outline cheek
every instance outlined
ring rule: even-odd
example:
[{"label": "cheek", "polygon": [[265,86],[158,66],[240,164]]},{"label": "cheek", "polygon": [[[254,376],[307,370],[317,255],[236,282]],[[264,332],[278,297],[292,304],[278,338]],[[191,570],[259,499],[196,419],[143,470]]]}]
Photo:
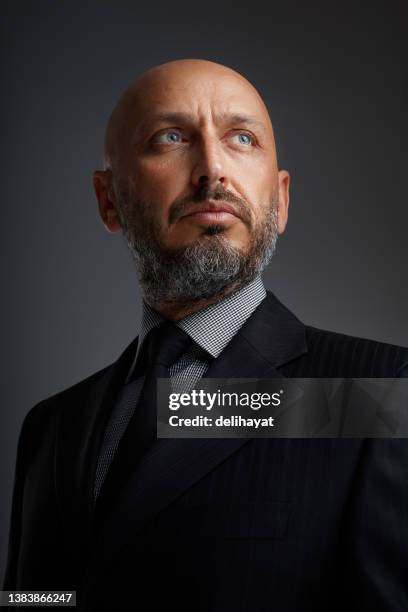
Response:
[{"label": "cheek", "polygon": [[251,205],[255,209],[254,212],[259,213],[258,209],[266,203],[270,202],[275,193],[277,184],[277,174],[271,167],[270,162],[266,163],[256,155],[252,159],[242,160],[242,167],[238,168],[235,175],[238,179],[233,183],[236,189]]},{"label": "cheek", "polygon": [[179,194],[182,189],[185,182],[183,172],[168,160],[147,160],[138,164],[134,171],[135,184],[139,192],[144,199],[165,204],[171,203]]}]

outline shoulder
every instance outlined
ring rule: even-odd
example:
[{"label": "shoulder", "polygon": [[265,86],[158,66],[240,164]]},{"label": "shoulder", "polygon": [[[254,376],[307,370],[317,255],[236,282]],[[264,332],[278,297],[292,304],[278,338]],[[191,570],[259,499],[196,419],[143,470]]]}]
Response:
[{"label": "shoulder", "polygon": [[347,335],[342,333],[325,330],[305,325],[305,332],[309,358],[314,359],[322,363],[326,369],[335,371],[336,367],[342,366],[342,376],[359,377],[393,377],[408,376],[408,349],[400,346],[369,339]]},{"label": "shoulder", "polygon": [[[279,347],[280,354],[290,359],[282,360],[284,375],[294,377],[354,377],[369,378],[408,377],[408,349],[395,345],[321,329],[302,323],[285,305],[280,302],[272,292],[267,291],[267,297],[259,308],[255,318],[258,326],[255,333],[263,347],[274,344]],[[289,346],[292,350],[282,349]]]},{"label": "shoulder", "polygon": [[94,387],[102,380],[112,366],[107,366],[100,370],[80,381],[42,400],[32,407],[26,415],[21,428],[20,439],[20,444],[24,443],[27,439],[33,441],[40,438],[44,438],[46,434],[54,429],[64,407],[69,406],[74,410],[78,407],[89,394]]},{"label": "shoulder", "polygon": [[89,390],[95,386],[98,382],[104,378],[104,377],[113,366],[115,364],[110,364],[72,385],[42,400],[33,410],[40,412],[45,410],[50,406],[57,405],[67,401],[72,401],[87,394]]},{"label": "shoulder", "polygon": [[23,427],[29,428],[33,422],[40,426],[50,421],[54,421],[59,418],[60,413],[65,410],[69,410],[72,416],[75,412],[81,411],[83,407],[89,403],[91,399],[96,400],[101,397],[108,386],[117,379],[126,374],[132,362],[137,345],[138,338],[136,337],[125,349],[116,361],[104,367],[76,383],[44,399],[37,404],[28,412],[24,422]]}]

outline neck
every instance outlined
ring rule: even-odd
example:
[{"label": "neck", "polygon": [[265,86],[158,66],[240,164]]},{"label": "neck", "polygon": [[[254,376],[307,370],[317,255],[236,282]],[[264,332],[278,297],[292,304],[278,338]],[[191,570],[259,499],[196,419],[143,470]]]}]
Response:
[{"label": "neck", "polygon": [[207,298],[199,298],[191,301],[175,302],[165,302],[167,301],[157,302],[150,300],[148,296],[144,294],[144,300],[149,306],[155,310],[165,318],[172,321],[177,321],[185,317],[201,310],[213,304],[218,302],[238,290],[241,286],[241,282],[237,281],[222,289],[223,290],[212,296]]}]

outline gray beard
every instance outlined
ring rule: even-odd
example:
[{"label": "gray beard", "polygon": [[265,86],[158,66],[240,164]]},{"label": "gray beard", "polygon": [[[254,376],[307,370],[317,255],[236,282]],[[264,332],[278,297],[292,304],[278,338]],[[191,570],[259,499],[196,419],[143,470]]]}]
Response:
[{"label": "gray beard", "polygon": [[122,200],[119,214],[127,244],[135,260],[141,285],[146,301],[151,304],[177,304],[184,305],[199,300],[225,294],[229,288],[234,291],[247,284],[263,271],[270,261],[274,253],[278,234],[276,201],[272,202],[265,216],[252,231],[251,241],[247,253],[233,246],[224,235],[221,227],[214,225],[208,227],[206,233],[188,246],[176,250],[164,249],[156,238],[157,232],[145,212],[150,208],[142,202],[133,202],[131,207]]}]

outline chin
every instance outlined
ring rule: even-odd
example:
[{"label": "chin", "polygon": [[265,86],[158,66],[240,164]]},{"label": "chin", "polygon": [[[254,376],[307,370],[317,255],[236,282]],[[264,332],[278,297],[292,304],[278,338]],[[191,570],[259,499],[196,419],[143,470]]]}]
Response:
[{"label": "chin", "polygon": [[184,240],[173,241],[169,244],[164,244],[162,241],[162,246],[165,250],[174,251],[181,251],[193,246],[201,243],[204,244],[213,241],[227,245],[232,248],[245,253],[248,249],[248,244],[238,240],[232,236],[227,227],[221,224],[212,223],[200,228],[200,233],[188,237],[191,238],[187,241],[184,239],[189,236],[185,234],[183,235]]}]

